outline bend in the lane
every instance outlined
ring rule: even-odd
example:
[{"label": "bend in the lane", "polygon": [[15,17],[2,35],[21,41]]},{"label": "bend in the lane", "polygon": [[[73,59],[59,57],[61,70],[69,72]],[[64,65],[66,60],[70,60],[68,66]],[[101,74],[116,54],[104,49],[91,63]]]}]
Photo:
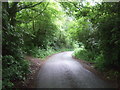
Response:
[{"label": "bend in the lane", "polygon": [[72,56],[73,51],[65,52],[59,53],[54,55],[49,58],[48,58],[47,62],[43,65],[39,72],[38,77],[38,81],[37,86],[40,88],[74,88],[72,87],[77,88],[108,88],[109,86],[109,84],[102,80],[91,72],[84,68],[83,68],[81,64],[73,59]]}]

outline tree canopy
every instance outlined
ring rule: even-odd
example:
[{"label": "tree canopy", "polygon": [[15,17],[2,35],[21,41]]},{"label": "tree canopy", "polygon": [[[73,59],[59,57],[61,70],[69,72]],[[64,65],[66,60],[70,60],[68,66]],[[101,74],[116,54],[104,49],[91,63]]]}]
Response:
[{"label": "tree canopy", "polygon": [[106,68],[113,69],[113,68],[118,70],[120,67],[120,29],[120,24],[119,26],[120,20],[120,2],[111,2],[113,3],[106,2],[98,3],[94,5],[92,5],[88,2],[83,1],[81,2],[3,2],[2,5],[2,39],[3,37],[2,44],[2,57],[3,69],[2,71],[4,75],[3,76],[3,88],[13,87],[16,81],[25,79],[26,76],[29,72],[29,63],[23,58],[27,55],[33,55],[37,53],[37,56],[40,57],[41,53],[51,50],[48,54],[54,50],[58,51],[64,48],[75,50],[74,55],[77,58],[95,62],[98,68],[102,70]]}]

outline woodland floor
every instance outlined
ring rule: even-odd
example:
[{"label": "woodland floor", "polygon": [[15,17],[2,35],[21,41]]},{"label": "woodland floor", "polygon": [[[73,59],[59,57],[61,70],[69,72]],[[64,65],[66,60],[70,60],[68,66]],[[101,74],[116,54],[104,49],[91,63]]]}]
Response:
[{"label": "woodland floor", "polygon": [[17,82],[17,85],[16,83],[15,88],[35,88],[36,87],[35,82],[38,72],[40,69],[42,65],[45,61],[46,60],[40,60],[39,58],[35,58],[30,56],[26,56],[25,59],[29,61],[30,65],[29,68],[30,72],[31,73],[27,75],[27,79],[24,81]]},{"label": "woodland floor", "polygon": [[30,66],[30,70],[31,72],[28,76],[27,80],[26,81],[26,86],[24,87],[29,88],[35,88],[36,87],[35,82],[38,72],[40,69],[42,65],[45,61],[38,59],[40,58],[35,58],[28,56],[27,55],[26,60],[29,60],[31,64]]}]

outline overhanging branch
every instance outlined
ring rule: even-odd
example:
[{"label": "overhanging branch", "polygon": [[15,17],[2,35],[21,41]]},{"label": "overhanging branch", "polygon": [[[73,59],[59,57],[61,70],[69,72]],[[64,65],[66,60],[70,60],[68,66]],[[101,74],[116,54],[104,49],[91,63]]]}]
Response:
[{"label": "overhanging branch", "polygon": [[[17,21],[17,22],[24,23],[28,23],[32,21],[34,18],[35,19],[45,11],[49,3],[50,2],[48,2],[42,11],[37,14],[37,15],[33,17],[29,16],[28,12],[26,12],[26,13],[30,19],[29,21],[25,22],[21,21]],[[37,11],[37,10],[29,8],[30,9],[35,11],[36,13]],[[33,19],[31,19],[32,17]]]},{"label": "overhanging branch", "polygon": [[35,7],[36,6],[41,4],[43,2],[39,2],[39,3],[32,5],[26,5],[23,7],[19,7],[17,12],[18,12],[24,9],[31,8]]},{"label": "overhanging branch", "polygon": [[48,2],[44,9],[36,16],[33,18],[36,18],[43,13],[46,9],[49,3],[50,2]]}]

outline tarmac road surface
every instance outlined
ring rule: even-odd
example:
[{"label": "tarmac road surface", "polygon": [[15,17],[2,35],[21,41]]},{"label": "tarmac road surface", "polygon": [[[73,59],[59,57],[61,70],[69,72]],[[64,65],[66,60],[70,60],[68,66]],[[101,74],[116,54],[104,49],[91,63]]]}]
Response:
[{"label": "tarmac road surface", "polygon": [[93,73],[86,69],[82,67],[82,65],[78,62],[72,58],[72,55],[73,51],[67,51],[69,52],[64,52],[53,55],[50,57],[48,59],[45,63],[41,68],[38,74],[37,79],[37,88],[109,88],[112,86],[106,82],[105,81],[101,79]]}]

